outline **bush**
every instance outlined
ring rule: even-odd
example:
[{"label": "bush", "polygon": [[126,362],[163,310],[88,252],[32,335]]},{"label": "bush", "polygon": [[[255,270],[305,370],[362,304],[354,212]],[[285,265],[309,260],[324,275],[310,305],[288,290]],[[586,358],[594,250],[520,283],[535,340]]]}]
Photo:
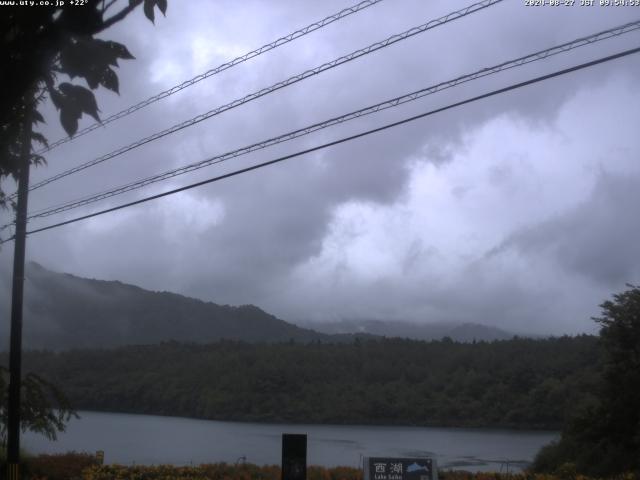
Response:
[{"label": "bush", "polygon": [[256,479],[263,480],[280,480],[280,468],[275,466],[265,466],[261,467],[250,464],[235,466],[223,463],[196,466],[180,467],[170,465],[148,466],[132,466],[112,465],[96,466],[89,469],[84,472],[83,480],[193,480],[252,480]]},{"label": "bush", "polygon": [[40,455],[26,459],[24,469],[28,478],[42,480],[82,480],[83,476],[83,471],[91,467],[97,466],[98,462],[95,456],[87,453],[69,452],[64,454],[44,455]]},{"label": "bush", "polygon": [[565,452],[566,448],[566,444],[555,441],[542,447],[536,455],[531,468],[532,472],[547,473],[551,473],[555,472],[559,465],[562,465],[564,459],[569,455]]},{"label": "bush", "polygon": [[[148,466],[99,465],[92,454],[71,452],[66,454],[54,455],[41,455],[27,460],[26,479],[31,480],[243,480],[281,480],[281,472],[278,466],[259,466],[252,464],[235,465],[222,463],[183,467],[168,465]],[[566,464],[551,474],[503,474],[491,472],[439,471],[439,480],[605,480],[605,477],[591,478],[576,474],[574,465]],[[328,468],[316,466],[309,466],[307,472],[307,480],[363,480],[362,471],[351,467],[338,467]],[[630,473],[607,478],[609,480],[640,480],[636,475]]]}]

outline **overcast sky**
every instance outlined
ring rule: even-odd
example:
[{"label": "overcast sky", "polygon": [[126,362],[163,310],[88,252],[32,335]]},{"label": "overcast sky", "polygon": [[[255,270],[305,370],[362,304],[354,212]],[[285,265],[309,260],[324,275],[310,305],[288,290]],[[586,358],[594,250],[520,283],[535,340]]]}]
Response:
[{"label": "overcast sky", "polygon": [[[172,291],[222,304],[254,304],[290,322],[360,319],[479,322],[521,332],[552,334],[592,332],[599,304],[629,283],[640,283],[640,134],[640,56],[636,55],[466,106],[283,163],[149,203],[28,237],[27,256],[48,268],[87,277],[118,280],[154,290]],[[106,189],[214,155],[498,63],[640,18],[640,8],[610,7],[528,7],[523,0],[510,0],[414,37],[240,107],[32,193],[29,206],[35,210]],[[125,43],[136,57],[119,68],[121,96],[99,90],[98,98],[103,117],[354,3],[349,1],[244,0],[171,0],[167,14],[153,25],[138,11],[102,36]],[[463,1],[388,0],[202,82],[148,108],[48,153],[48,166],[33,170],[32,183],[313,67],[472,3]],[[525,79],[640,45],[640,33],[633,33],[451,89],[399,107],[81,209],[31,224],[32,228],[115,205],[349,135]],[[44,132],[51,141],[63,135],[55,111],[49,108]],[[13,244],[1,247],[2,276],[9,277]]]}]

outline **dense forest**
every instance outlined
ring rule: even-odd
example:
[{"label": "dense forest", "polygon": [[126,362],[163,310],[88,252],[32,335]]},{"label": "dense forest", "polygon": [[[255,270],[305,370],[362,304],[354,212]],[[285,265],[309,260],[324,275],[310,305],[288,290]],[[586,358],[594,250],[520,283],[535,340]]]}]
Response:
[{"label": "dense forest", "polygon": [[[25,369],[38,373],[61,388],[77,409],[196,417],[209,419],[278,422],[432,425],[477,427],[481,426],[558,429],[575,408],[595,395],[601,363],[597,337],[583,336],[537,340],[517,338],[506,341],[457,343],[447,339],[429,342],[395,339],[357,341],[351,344],[299,343],[259,344],[225,341],[205,345],[169,343],[152,346],[132,346],[109,350],[79,350],[63,352],[30,352],[25,355]],[[6,364],[6,353],[0,362]]]}]

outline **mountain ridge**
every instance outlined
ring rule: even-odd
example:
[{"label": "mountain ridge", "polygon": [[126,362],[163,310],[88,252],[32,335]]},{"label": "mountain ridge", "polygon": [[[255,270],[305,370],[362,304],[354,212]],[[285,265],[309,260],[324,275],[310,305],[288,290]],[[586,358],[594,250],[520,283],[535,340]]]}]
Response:
[{"label": "mountain ridge", "polygon": [[[453,341],[462,342],[508,340],[518,335],[496,327],[478,323],[466,322],[455,323],[451,322],[437,322],[423,323],[403,321],[365,320],[341,320],[327,323],[317,322],[301,322],[297,324],[327,334],[352,334],[356,333],[380,336],[406,338],[420,340],[439,340],[445,337],[450,337]],[[522,336],[531,337],[531,335],[519,335]]]},{"label": "mountain ridge", "polygon": [[54,272],[35,262],[28,262],[26,270],[24,340],[24,348],[59,350],[82,348],[109,348],[127,345],[155,344],[167,341],[206,343],[225,339],[251,342],[314,341],[346,341],[346,336],[337,338],[293,325],[278,318],[253,305],[230,306],[208,302],[171,292],[156,292],[116,280],[89,279],[66,273]]},{"label": "mountain ridge", "polygon": [[[206,301],[167,291],[153,291],[117,280],[86,278],[67,273],[54,272],[35,262],[29,262],[26,267],[26,275],[23,344],[26,349],[62,350],[88,348],[111,348],[129,345],[148,345],[171,341],[191,343],[208,343],[224,339],[249,342],[316,342],[339,343],[352,341],[356,338],[397,337],[419,340],[439,340],[445,336],[460,342],[505,340],[512,338],[514,334],[489,326],[471,323],[463,324],[440,323],[418,324],[408,322],[360,321],[347,321],[328,323],[287,322],[252,304],[234,306]],[[8,334],[8,323],[1,323],[0,334]]]}]

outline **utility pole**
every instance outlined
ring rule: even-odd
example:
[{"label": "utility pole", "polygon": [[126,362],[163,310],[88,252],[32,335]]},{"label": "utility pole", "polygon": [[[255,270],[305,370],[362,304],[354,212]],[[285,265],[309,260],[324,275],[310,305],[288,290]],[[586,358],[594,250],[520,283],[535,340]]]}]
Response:
[{"label": "utility pole", "polygon": [[35,107],[32,96],[26,96],[24,106],[24,123],[22,135],[20,164],[19,171],[14,250],[14,259],[13,270],[9,368],[10,372],[8,406],[8,429],[7,456],[8,480],[19,480],[21,476],[20,471],[20,434],[21,384],[22,330],[23,297],[24,283],[26,239],[27,208],[29,187],[29,174],[31,150],[32,120],[32,111]]}]

